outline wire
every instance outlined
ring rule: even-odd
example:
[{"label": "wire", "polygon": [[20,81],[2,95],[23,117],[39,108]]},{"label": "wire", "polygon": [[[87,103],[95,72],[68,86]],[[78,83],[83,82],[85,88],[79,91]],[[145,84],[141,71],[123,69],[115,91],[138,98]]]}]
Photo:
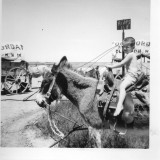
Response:
[{"label": "wire", "polygon": [[89,66],[87,67],[85,71],[90,67],[92,66],[98,61],[111,51],[116,47],[118,47],[116,46],[114,47],[113,47],[107,50],[109,51],[103,55],[98,59]]},{"label": "wire", "polygon": [[93,61],[92,65],[91,64],[88,68],[92,66],[93,66],[93,64],[94,64],[98,61],[105,56],[106,56],[106,54],[107,54],[115,48],[111,48],[113,49],[109,49],[111,50],[107,53],[102,56],[94,62]]},{"label": "wire", "polygon": [[[103,52],[99,55],[93,59],[86,63],[76,68],[77,69],[82,67],[90,63],[95,60],[99,57],[106,53],[107,52],[109,51],[109,53],[111,49],[112,50],[118,46],[118,45],[115,46],[110,48]],[[103,57],[99,58],[101,59]],[[97,62],[97,61],[96,60],[96,62]]]}]

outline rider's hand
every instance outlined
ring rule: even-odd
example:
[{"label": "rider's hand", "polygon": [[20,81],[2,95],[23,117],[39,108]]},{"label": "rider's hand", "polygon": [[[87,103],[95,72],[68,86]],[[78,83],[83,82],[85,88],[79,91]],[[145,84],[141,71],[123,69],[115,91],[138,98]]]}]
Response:
[{"label": "rider's hand", "polygon": [[112,68],[112,65],[106,65],[106,68]]},{"label": "rider's hand", "polygon": [[106,65],[106,68],[111,68],[111,65]]},{"label": "rider's hand", "polygon": [[107,70],[110,71],[112,70],[112,66],[110,65],[106,65]]}]

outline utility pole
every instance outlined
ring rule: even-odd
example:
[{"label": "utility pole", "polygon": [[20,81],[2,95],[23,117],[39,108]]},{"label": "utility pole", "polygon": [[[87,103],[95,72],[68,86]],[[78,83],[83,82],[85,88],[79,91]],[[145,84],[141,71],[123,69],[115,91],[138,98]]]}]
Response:
[{"label": "utility pole", "polygon": [[[117,23],[117,30],[122,30],[122,41],[123,41],[125,37],[125,33],[124,30],[127,29],[131,29],[131,19],[124,19],[122,20],[118,20]],[[123,65],[122,70],[122,78],[125,74],[125,69]],[[122,48],[122,60],[123,60],[125,56],[124,53],[123,46]]]}]

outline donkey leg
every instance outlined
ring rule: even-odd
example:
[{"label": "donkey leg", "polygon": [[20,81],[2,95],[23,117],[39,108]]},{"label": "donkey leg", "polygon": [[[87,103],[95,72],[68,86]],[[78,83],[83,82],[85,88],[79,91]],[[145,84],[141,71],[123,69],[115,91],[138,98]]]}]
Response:
[{"label": "donkey leg", "polygon": [[101,148],[101,135],[99,131],[99,130],[96,129],[90,126],[89,126],[88,130],[89,128],[89,140],[93,139],[95,143],[97,148]]}]

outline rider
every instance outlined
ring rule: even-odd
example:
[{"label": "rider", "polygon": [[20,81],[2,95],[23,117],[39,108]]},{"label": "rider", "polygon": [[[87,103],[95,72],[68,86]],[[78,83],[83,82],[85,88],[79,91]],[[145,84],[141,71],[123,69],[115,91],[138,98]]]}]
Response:
[{"label": "rider", "polygon": [[125,65],[126,66],[126,70],[127,72],[120,86],[120,92],[119,99],[116,110],[115,109],[114,116],[118,116],[123,109],[123,102],[125,98],[126,94],[126,88],[132,84],[134,84],[136,81],[141,72],[139,68],[138,67],[137,57],[135,53],[133,51],[135,47],[135,39],[132,37],[128,37],[123,40],[122,45],[124,52],[125,53],[127,54],[123,60],[119,63],[111,65],[107,65],[106,67],[111,68],[117,68],[121,67]]}]

